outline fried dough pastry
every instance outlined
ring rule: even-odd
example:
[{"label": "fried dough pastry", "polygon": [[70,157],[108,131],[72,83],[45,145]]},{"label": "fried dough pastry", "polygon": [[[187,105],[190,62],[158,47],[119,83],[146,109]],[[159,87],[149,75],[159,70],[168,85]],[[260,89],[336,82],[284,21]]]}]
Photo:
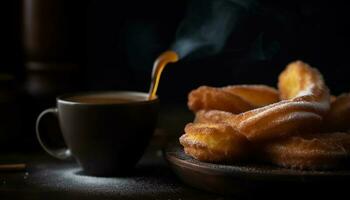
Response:
[{"label": "fried dough pastry", "polygon": [[313,170],[326,169],[333,169],[338,167],[345,163],[348,157],[350,148],[350,135],[346,133],[324,133],[322,134],[314,134],[299,136],[294,136],[277,140],[264,146],[263,150],[264,158],[271,163],[284,167],[296,169],[309,169]]},{"label": "fried dough pastry", "polygon": [[330,99],[329,91],[324,82],[321,74],[315,69],[300,61],[296,61],[288,65],[287,67],[280,75],[278,84],[282,101],[235,115],[228,113],[213,110],[209,111],[201,111],[196,114],[196,121],[201,122],[215,122],[228,123],[244,135],[252,142],[257,142],[274,139],[279,137],[284,136],[301,131],[306,132],[316,131],[320,127],[323,117],[329,109]]},{"label": "fried dough pastry", "polygon": [[251,104],[254,108],[265,106],[280,101],[279,93],[277,89],[264,85],[235,85],[231,86],[227,86],[222,88],[222,90],[233,94],[238,96],[247,102]]},{"label": "fried dough pastry", "polygon": [[264,141],[269,140],[299,132],[300,131],[315,131],[320,125],[324,115],[328,112],[330,97],[328,89],[324,83],[322,75],[315,69],[300,61],[296,61],[288,65],[286,69],[280,74],[278,85],[282,101],[236,115],[233,115],[227,122],[244,135],[251,141]]},{"label": "fried dough pastry", "polygon": [[248,142],[246,138],[236,131],[230,126],[225,124],[215,123],[188,123],[185,128],[185,134],[180,137],[180,142],[184,147],[185,153],[201,161],[212,162],[223,162],[236,161],[242,159],[247,153],[247,148]]},{"label": "fried dough pastry", "polygon": [[[289,64],[280,75],[278,84],[279,92],[265,86],[230,86],[221,88],[201,87],[189,94],[188,107],[197,114],[194,122],[186,126],[184,135],[180,137],[180,142],[184,147],[186,153],[199,160],[213,162],[222,162],[240,159],[246,155],[244,152],[267,144],[271,144],[265,149],[270,160],[278,165],[301,169],[306,168],[331,168],[348,155],[344,150],[345,146],[338,140],[331,140],[329,136],[323,135],[310,139],[305,136],[296,136],[302,133],[317,132],[323,120],[330,107],[330,94],[319,71],[300,61],[297,61]],[[306,157],[310,158],[310,162],[303,159],[304,152]],[[290,156],[290,162],[286,161],[286,156]],[[338,138],[347,138],[341,134]],[[242,107],[236,108],[241,103]],[[252,94],[254,90],[257,95]],[[238,101],[232,99],[240,99]]]},{"label": "fried dough pastry", "polygon": [[[255,118],[250,118],[255,121],[248,122],[245,124],[239,121],[242,119],[240,115],[235,115],[231,113],[222,111],[214,110],[207,111],[203,110],[196,113],[195,122],[202,123],[226,123],[230,125],[237,130],[249,140],[252,142],[263,142],[290,134],[297,133],[302,130],[304,132],[311,132],[319,129],[319,126],[322,121],[322,117],[319,115],[310,112],[302,111],[303,107],[297,108],[300,110],[291,110],[291,108],[286,109],[285,104],[275,105],[275,107],[269,109],[278,109],[271,114],[271,110],[256,110],[257,113],[261,111],[261,115],[265,118],[264,120]],[[281,117],[279,112],[283,112],[282,110],[287,113]],[[248,123],[252,123],[251,128],[247,125],[251,125]]]},{"label": "fried dough pastry", "polygon": [[226,123],[230,121],[230,119],[234,117],[235,115],[229,112],[217,110],[201,110],[197,112],[196,111],[194,122],[197,123]]},{"label": "fried dough pastry", "polygon": [[205,110],[213,110],[211,109],[227,111],[234,113],[240,113],[252,109],[252,105],[242,99],[238,96],[228,92],[224,91],[220,88],[217,88],[205,86],[202,86],[197,89],[190,92],[188,98],[188,108],[194,112],[204,109]]},{"label": "fried dough pastry", "polygon": [[324,130],[337,132],[335,131],[349,131],[350,127],[350,93],[344,93],[346,94],[342,94],[334,99],[331,103],[331,107],[324,120]]},{"label": "fried dough pastry", "polygon": [[229,86],[221,88],[210,87],[206,86],[202,86],[190,92],[188,98],[188,108],[194,112],[201,110],[220,110],[235,113],[239,113],[247,111],[252,109],[270,104],[279,101],[279,94],[277,90],[271,87],[266,86],[262,85],[239,85],[235,86]]}]

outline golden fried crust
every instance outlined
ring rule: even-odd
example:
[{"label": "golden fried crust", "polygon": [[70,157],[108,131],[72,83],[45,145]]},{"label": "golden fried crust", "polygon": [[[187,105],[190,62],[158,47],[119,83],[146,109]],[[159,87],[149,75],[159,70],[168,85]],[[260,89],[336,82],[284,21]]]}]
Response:
[{"label": "golden fried crust", "polygon": [[194,112],[204,109],[205,110],[221,110],[230,112],[235,113],[240,113],[252,109],[253,107],[252,105],[244,100],[240,97],[231,93],[226,92],[219,88],[210,87],[206,86],[202,86],[197,89],[190,92],[188,98],[188,108]]},{"label": "golden fried crust", "polygon": [[206,86],[202,86],[197,89],[190,92],[188,98],[188,108],[194,112],[201,110],[218,110],[225,111],[233,113],[239,113],[243,112],[259,107],[274,103],[279,101],[279,94],[277,90],[271,87],[263,85],[237,85],[235,86],[229,86],[221,88],[210,87]]},{"label": "golden fried crust", "polygon": [[233,85],[235,86],[231,86],[223,87],[222,90],[231,93],[240,97],[250,104],[255,108],[265,106],[274,103],[278,102],[280,100],[279,95],[279,93],[277,89],[264,85]]},{"label": "golden fried crust", "polygon": [[[251,92],[256,89],[256,85],[248,90],[242,86],[236,87],[232,86],[218,89],[219,88],[202,87],[191,92],[189,96],[189,108],[196,112],[195,124],[189,124],[184,131],[187,133],[180,138],[180,142],[185,148],[185,152],[193,157],[203,161],[217,162],[237,159],[243,155],[242,150],[245,146],[240,138],[244,138],[251,144],[259,146],[281,138],[285,138],[300,133],[318,131],[324,117],[328,111],[330,106],[330,96],[327,88],[319,71],[300,61],[296,61],[288,65],[284,71],[280,74],[278,84],[281,101],[269,104],[262,107],[252,109],[248,106],[242,107],[240,111],[237,111],[237,102],[245,102],[254,107],[275,101],[277,99],[276,92],[270,91],[271,96],[276,96],[265,102],[260,99],[255,101]],[[331,156],[326,157],[329,154],[307,154],[318,158],[309,162],[311,163],[301,163],[297,156],[291,158],[290,163],[285,164],[297,168],[312,168],[318,164],[322,167],[328,168],[327,158],[333,159],[333,151],[330,147],[329,151]],[[288,147],[293,147],[295,141],[307,141],[304,145],[308,144],[308,139],[303,138],[301,139],[291,139],[293,142],[283,142],[281,147],[277,145],[276,149],[287,147],[282,152],[287,152]],[[289,154],[285,153],[280,157],[278,155],[270,157],[284,166],[284,156]],[[316,149],[320,146],[328,151],[328,146],[323,147],[323,142],[310,142]],[[236,101],[232,100],[231,95],[238,99],[243,101]],[[302,142],[301,147],[305,148]],[[270,90],[265,87],[264,90]],[[318,139],[315,141],[322,141]]]},{"label": "golden fried crust", "polygon": [[321,101],[326,97],[329,102],[330,96],[329,91],[325,84],[322,76],[320,72],[315,68],[310,67],[309,65],[301,61],[297,61],[290,63],[287,67],[279,76],[278,89],[279,87],[280,96],[282,100],[291,100],[297,98],[301,99],[306,98],[306,100]]},{"label": "golden fried crust", "polygon": [[265,141],[288,135],[302,131],[316,131],[316,129],[322,122],[323,116],[329,109],[329,93],[328,89],[324,83],[322,76],[317,70],[300,61],[296,61],[288,65],[286,69],[280,75],[278,84],[281,96],[282,101],[242,113],[234,116],[227,122],[247,137],[251,141]]},{"label": "golden fried crust", "polygon": [[229,119],[234,116],[232,113],[218,110],[201,110],[197,112],[196,111],[194,122],[197,123],[226,123],[228,120]]},{"label": "golden fried crust", "polygon": [[[204,123],[226,123],[230,125],[235,129],[239,130],[241,134],[247,137],[247,139],[253,142],[263,142],[272,138],[275,138],[293,133],[297,133],[298,131],[311,132],[319,129],[319,127],[322,122],[322,117],[319,115],[312,112],[313,110],[308,107],[301,104],[298,106],[288,106],[289,102],[282,102],[258,109],[253,110],[248,112],[236,115],[228,112],[213,110],[208,111],[202,110],[196,113],[195,122]],[[287,114],[280,114],[284,112]]]},{"label": "golden fried crust", "polygon": [[238,130],[244,135],[252,142],[262,142],[302,131],[316,131],[322,122],[322,116],[315,112],[314,112],[312,103],[296,103],[285,101],[283,101],[261,109],[257,109],[233,116],[227,123],[228,123]]},{"label": "golden fried crust", "polygon": [[323,169],[334,169],[344,164],[348,156],[350,148],[350,135],[346,133],[326,133],[322,134],[315,134],[303,136],[294,136],[277,140],[266,144],[262,150],[264,159],[274,164],[284,167],[299,169],[310,169],[314,170]]},{"label": "golden fried crust", "polygon": [[241,135],[230,126],[225,124],[215,123],[188,123],[185,128],[185,134],[180,137],[180,142],[184,147],[185,153],[201,161],[212,162],[222,162],[237,161],[241,159],[247,155],[248,146],[248,142],[245,137]]},{"label": "golden fried crust", "polygon": [[330,110],[327,114],[324,120],[324,130],[329,131],[348,131],[350,128],[350,93],[346,93],[339,96],[332,101]]},{"label": "golden fried crust", "polygon": [[211,122],[222,122],[230,124],[233,128],[237,130],[249,140],[253,142],[262,142],[302,131],[318,131],[324,115],[329,110],[330,98],[329,92],[324,82],[321,74],[315,69],[300,61],[296,61],[288,65],[286,69],[281,74],[279,78],[279,88],[281,95],[282,101],[264,106],[264,107],[253,109],[236,115],[231,113],[215,111],[202,111],[196,115],[196,121]]}]

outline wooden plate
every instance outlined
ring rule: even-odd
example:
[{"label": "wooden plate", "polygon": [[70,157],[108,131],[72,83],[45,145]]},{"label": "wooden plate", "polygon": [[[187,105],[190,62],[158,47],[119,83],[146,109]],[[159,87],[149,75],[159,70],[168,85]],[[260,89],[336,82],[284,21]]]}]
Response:
[{"label": "wooden plate", "polygon": [[226,165],[201,162],[190,157],[185,154],[182,147],[177,143],[172,143],[164,151],[164,155],[170,166],[177,176],[184,182],[194,187],[221,194],[230,195],[234,194],[247,196],[265,194],[287,194],[294,195],[303,192],[304,196],[307,193],[314,196],[315,192],[320,195],[324,192],[331,194],[339,194],[348,189],[343,189],[349,186],[350,180],[350,170],[326,171],[311,171],[287,169],[265,164],[248,164]]}]

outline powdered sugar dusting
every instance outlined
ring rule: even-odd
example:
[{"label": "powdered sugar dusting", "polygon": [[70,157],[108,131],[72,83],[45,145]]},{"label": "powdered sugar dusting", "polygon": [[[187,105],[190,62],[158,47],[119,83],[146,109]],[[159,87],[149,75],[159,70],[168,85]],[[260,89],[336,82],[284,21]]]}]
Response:
[{"label": "powdered sugar dusting", "polygon": [[315,84],[311,83],[307,86],[307,87],[297,93],[296,97],[300,97],[305,96],[313,95],[313,91],[315,87]]}]

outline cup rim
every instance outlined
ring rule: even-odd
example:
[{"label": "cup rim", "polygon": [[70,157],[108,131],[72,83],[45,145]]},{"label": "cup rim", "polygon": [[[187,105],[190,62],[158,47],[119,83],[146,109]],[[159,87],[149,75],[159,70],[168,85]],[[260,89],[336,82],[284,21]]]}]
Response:
[{"label": "cup rim", "polygon": [[[60,95],[56,98],[56,102],[58,103],[62,103],[68,105],[72,105],[93,106],[116,106],[135,105],[150,104],[158,102],[159,100],[158,96],[155,96],[155,98],[151,100],[148,99],[149,94],[145,92],[134,91],[122,90],[118,90],[112,91],[114,90],[111,90],[107,91],[89,91],[83,92],[69,93],[61,95]],[[145,100],[135,101],[126,102],[120,103],[110,103],[106,104],[96,103],[90,103],[73,101],[67,100],[67,98],[75,96],[80,96],[94,94],[122,94],[131,94],[143,96],[145,97]]]}]

